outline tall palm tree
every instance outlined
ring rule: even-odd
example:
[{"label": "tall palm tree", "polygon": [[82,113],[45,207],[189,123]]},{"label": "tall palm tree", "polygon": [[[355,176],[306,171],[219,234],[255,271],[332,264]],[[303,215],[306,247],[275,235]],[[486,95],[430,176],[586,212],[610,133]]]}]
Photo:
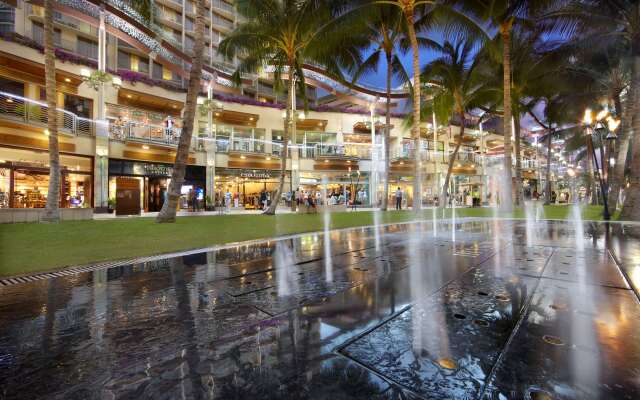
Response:
[{"label": "tall palm tree", "polygon": [[269,66],[273,69],[274,81],[277,88],[282,88],[285,74],[288,85],[279,184],[271,204],[264,214],[274,215],[283,193],[286,176],[286,167],[290,129],[295,120],[293,113],[292,95],[296,89],[304,95],[306,86],[303,64],[307,62],[320,64],[331,74],[342,78],[342,67],[351,70],[361,61],[357,49],[363,47],[356,38],[343,33],[353,20],[343,17],[346,4],[340,1],[296,0],[236,0],[236,9],[245,19],[231,34],[220,43],[219,52],[229,58],[239,54],[243,55],[234,74],[234,79],[239,85],[242,74],[257,72],[260,68]]},{"label": "tall palm tree", "polygon": [[201,83],[203,61],[204,39],[204,30],[205,0],[196,0],[196,6],[195,39],[185,107],[183,118],[184,122],[180,137],[170,184],[168,190],[168,197],[156,219],[160,223],[175,222],[178,203],[181,193],[181,188],[184,181],[192,135],[195,121],[195,116],[197,105],[197,97],[200,91]]},{"label": "tall palm tree", "polygon": [[368,40],[367,46],[374,45],[373,51],[360,66],[355,73],[352,80],[356,81],[364,74],[371,71],[377,71],[381,56],[386,60],[386,100],[384,140],[385,163],[384,172],[384,194],[382,199],[381,210],[386,211],[388,207],[390,156],[391,110],[391,88],[393,75],[399,79],[401,83],[410,85],[410,79],[399,57],[400,53],[404,54],[409,46],[406,37],[404,18],[397,7],[391,7],[387,5],[382,5],[374,10],[363,23],[364,29],[363,33]]},{"label": "tall palm tree", "polygon": [[[460,0],[467,12],[491,23],[498,31],[502,49],[501,60],[503,67],[502,83],[503,87],[503,111],[504,159],[504,173],[505,191],[507,196],[512,196],[513,189],[512,180],[512,145],[511,141],[513,112],[512,111],[512,79],[511,50],[512,32],[515,27],[532,26],[532,20],[559,1],[547,0],[478,0],[472,1]],[[501,201],[502,211],[511,211],[513,207],[513,201]]]},{"label": "tall palm tree", "polygon": [[481,71],[481,65],[482,57],[473,57],[474,42],[468,41],[458,41],[454,44],[448,41],[436,47],[440,56],[425,66],[423,74],[424,78],[433,83],[433,107],[439,120],[443,121],[454,118],[460,121],[460,130],[454,150],[450,157],[447,171],[441,193],[439,204],[444,205],[447,197],[449,184],[454,164],[464,139],[467,113],[476,108],[495,102],[496,91],[487,81]]},{"label": "tall palm tree", "polygon": [[60,219],[60,212],[59,208],[60,198],[60,168],[58,134],[56,81],[55,64],[54,28],[53,15],[53,0],[45,0],[44,4],[45,56],[45,76],[47,111],[48,141],[49,143],[49,183],[45,213],[43,217],[43,221],[48,222],[58,222]]}]

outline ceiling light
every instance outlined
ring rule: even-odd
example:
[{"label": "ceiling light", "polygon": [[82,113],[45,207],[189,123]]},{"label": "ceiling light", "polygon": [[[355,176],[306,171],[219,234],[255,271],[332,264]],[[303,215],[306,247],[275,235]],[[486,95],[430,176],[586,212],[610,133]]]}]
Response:
[{"label": "ceiling light", "polygon": [[328,160],[324,160],[325,163],[328,163],[330,161]]},{"label": "ceiling light", "polygon": [[147,145],[143,145],[142,148],[146,150],[150,149],[149,148],[149,146]]},{"label": "ceiling light", "polygon": [[128,98],[132,98],[132,95],[131,94],[127,94],[126,98],[127,97]]},{"label": "ceiling light", "polygon": [[50,134],[50,133],[48,129],[45,129],[44,132],[43,132],[45,136],[49,136]]},{"label": "ceiling light", "polygon": [[271,160],[271,157],[266,157],[266,160],[269,161]]},{"label": "ceiling light", "polygon": [[64,78],[65,82],[69,83],[70,81],[71,83],[71,79],[69,78],[65,78],[65,80]]},{"label": "ceiling light", "polygon": [[243,155],[242,154],[240,158],[242,159],[246,159],[247,158]]}]

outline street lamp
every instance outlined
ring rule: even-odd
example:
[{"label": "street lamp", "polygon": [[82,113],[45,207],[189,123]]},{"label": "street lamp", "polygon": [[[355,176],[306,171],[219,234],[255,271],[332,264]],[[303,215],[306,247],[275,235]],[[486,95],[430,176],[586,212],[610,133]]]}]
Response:
[{"label": "street lamp", "polygon": [[[583,120],[587,137],[587,143],[590,148],[595,168],[595,173],[600,185],[603,201],[604,208],[603,217],[604,220],[610,220],[610,212],[608,206],[608,171],[611,164],[610,159],[613,143],[617,138],[615,131],[621,122],[610,116],[606,109],[599,112],[597,115],[594,123],[591,110],[586,109]],[[600,164],[598,162],[593,141],[593,137],[597,135],[600,148]],[[606,157],[604,143],[605,139],[607,141],[606,152]],[[608,122],[605,125],[604,121]]]}]

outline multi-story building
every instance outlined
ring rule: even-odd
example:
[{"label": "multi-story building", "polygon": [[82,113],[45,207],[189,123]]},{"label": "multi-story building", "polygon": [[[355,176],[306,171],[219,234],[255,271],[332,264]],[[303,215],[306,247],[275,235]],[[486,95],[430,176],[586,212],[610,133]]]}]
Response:
[{"label": "multi-story building", "polygon": [[[185,82],[193,40],[193,2],[186,0],[155,0],[152,21],[145,25],[119,0],[64,0],[55,4],[55,35],[61,162],[62,168],[61,207],[105,207],[116,203],[120,212],[158,211],[164,201],[182,123],[181,116],[185,99]],[[187,208],[195,197],[213,203],[228,191],[237,195],[240,206],[257,206],[260,191],[274,191],[281,162],[284,95],[275,92],[267,70],[256,76],[247,76],[240,88],[231,85],[228,76],[234,61],[221,59],[216,52],[218,42],[233,28],[237,18],[232,5],[222,0],[211,0],[207,13],[207,42],[205,76],[211,102],[202,96],[198,102],[214,106],[199,110],[187,169],[182,206]],[[383,91],[361,86],[347,87],[324,76],[320,67],[307,66],[311,110],[298,113],[290,145],[291,157],[287,161],[287,188],[315,190],[323,186],[334,192],[367,193],[358,200],[367,205],[382,192],[382,153],[379,149],[383,130]],[[18,0],[0,11],[0,208],[43,208],[47,196],[48,166],[43,44],[43,9],[37,3]],[[490,197],[492,157],[501,153],[502,135],[482,128],[470,117],[463,147],[454,165],[453,192],[473,194],[487,202]],[[422,159],[423,203],[434,202],[459,130],[454,124],[423,124]],[[395,113],[391,122],[390,189],[401,188],[409,205],[413,196],[413,145],[402,114]],[[538,180],[536,148],[525,148],[526,179],[533,186]],[[105,69],[115,78],[112,82],[91,82],[91,73],[98,68],[102,45]],[[401,89],[394,91],[394,106],[407,95]],[[101,25],[105,31],[105,40],[99,40]]]}]

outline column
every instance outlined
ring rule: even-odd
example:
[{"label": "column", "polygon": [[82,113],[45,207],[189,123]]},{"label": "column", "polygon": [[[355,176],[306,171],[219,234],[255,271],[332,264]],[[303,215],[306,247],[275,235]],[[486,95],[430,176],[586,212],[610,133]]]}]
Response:
[{"label": "column", "polygon": [[479,123],[480,145],[480,151],[482,174],[482,189],[481,202],[487,201],[488,187],[489,184],[486,166],[486,155],[484,135],[482,122]]},{"label": "column", "polygon": [[[294,84],[294,90],[288,94],[292,99],[292,105],[291,120],[286,122],[291,123],[290,131],[291,130],[290,139],[293,146],[290,150],[291,162],[291,186],[293,192],[298,188],[300,174],[299,169],[300,165],[299,158],[299,151],[297,145],[297,126],[296,126],[298,118],[296,108],[297,108],[296,101],[295,81]],[[292,201],[292,210],[295,210],[295,202]],[[289,78],[293,79],[291,72]],[[285,142],[284,145],[288,145]]]},{"label": "column", "polygon": [[211,104],[213,96],[212,82],[210,82],[207,88],[207,97],[209,101],[209,108],[207,116],[207,138],[204,144],[206,155],[206,180],[205,191],[210,200],[210,204],[206,204],[207,206],[211,206],[215,205],[215,178],[216,144],[215,137],[213,133],[213,112],[211,108]]},{"label": "column", "polygon": [[433,112],[432,115],[433,137],[434,151],[433,150],[435,174],[434,172],[435,188],[434,195],[439,198],[440,196],[440,171],[439,173],[440,165],[440,159],[438,153],[438,138],[437,131],[438,133],[437,122],[435,112]]},{"label": "column", "polygon": [[371,142],[371,165],[369,177],[369,200],[371,204],[371,207],[376,207],[377,203],[377,188],[378,178],[377,174],[378,168],[378,149],[376,141],[375,114],[375,107],[376,103],[372,103],[370,106]]},{"label": "column", "polygon": [[[103,83],[98,87],[98,98],[95,140],[94,182],[94,207],[98,208],[100,212],[105,212],[108,206],[108,171],[109,139],[108,124],[105,118],[105,88]],[[100,23],[98,33],[98,68],[101,72],[106,70],[106,35],[104,10],[100,11]]]}]

